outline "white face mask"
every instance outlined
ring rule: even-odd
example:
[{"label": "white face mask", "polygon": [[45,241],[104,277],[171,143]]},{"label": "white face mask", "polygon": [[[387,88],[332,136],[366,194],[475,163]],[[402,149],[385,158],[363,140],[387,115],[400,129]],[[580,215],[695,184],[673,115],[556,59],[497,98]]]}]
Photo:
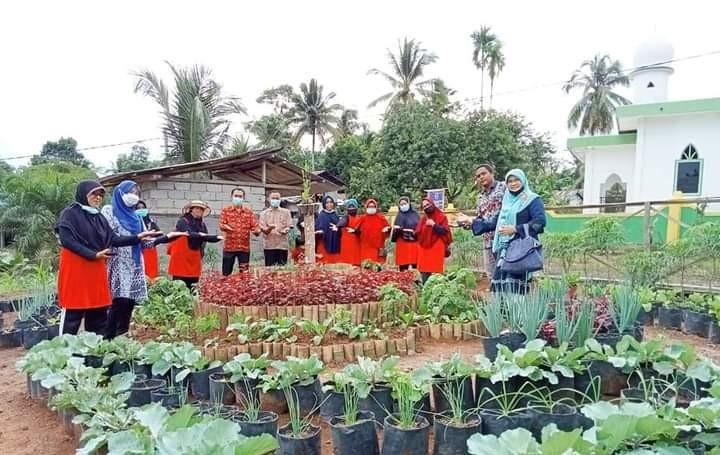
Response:
[{"label": "white face mask", "polygon": [[377,213],[377,208],[373,207],[370,207],[366,209],[367,214],[373,215]]},{"label": "white face mask", "polygon": [[80,205],[83,210],[91,214],[98,214],[99,212],[100,211],[96,208],[88,205],[82,205],[83,204]]},{"label": "white face mask", "polygon": [[133,193],[127,193],[122,196],[122,199],[125,205],[129,207],[135,207],[139,201],[139,196]]}]

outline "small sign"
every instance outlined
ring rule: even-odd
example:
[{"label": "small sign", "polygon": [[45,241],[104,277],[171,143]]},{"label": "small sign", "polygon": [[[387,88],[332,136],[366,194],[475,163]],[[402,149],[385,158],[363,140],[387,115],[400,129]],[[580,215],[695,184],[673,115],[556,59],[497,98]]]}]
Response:
[{"label": "small sign", "polygon": [[445,210],[445,188],[441,189],[436,189],[426,190],[427,196],[440,210]]}]

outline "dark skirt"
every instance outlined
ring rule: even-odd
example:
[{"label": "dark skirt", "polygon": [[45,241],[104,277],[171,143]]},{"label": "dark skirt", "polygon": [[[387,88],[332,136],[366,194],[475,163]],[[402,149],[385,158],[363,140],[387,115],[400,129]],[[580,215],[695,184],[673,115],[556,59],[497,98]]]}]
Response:
[{"label": "dark skirt", "polygon": [[515,274],[502,271],[499,266],[501,261],[497,259],[497,254],[493,253],[496,259],[496,268],[493,275],[491,283],[491,292],[525,294],[529,292],[532,275],[530,274]]}]

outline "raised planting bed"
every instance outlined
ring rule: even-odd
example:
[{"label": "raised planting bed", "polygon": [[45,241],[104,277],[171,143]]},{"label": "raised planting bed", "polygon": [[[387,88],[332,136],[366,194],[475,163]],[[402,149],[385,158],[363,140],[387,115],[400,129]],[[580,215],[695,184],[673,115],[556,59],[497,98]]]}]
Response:
[{"label": "raised planting bed", "polygon": [[377,271],[358,269],[339,270],[320,268],[304,268],[296,271],[276,271],[259,269],[247,274],[235,274],[225,277],[217,273],[205,276],[200,282],[200,298],[202,302],[223,306],[293,306],[335,304],[354,304],[380,301],[380,287],[386,284],[393,284],[411,296],[415,294],[415,272]]}]

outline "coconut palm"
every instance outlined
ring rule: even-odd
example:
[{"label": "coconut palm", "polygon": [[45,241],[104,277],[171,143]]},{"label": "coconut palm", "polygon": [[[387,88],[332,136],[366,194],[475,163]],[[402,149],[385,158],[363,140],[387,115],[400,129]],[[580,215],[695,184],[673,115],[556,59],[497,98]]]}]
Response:
[{"label": "coconut palm", "polygon": [[584,61],[579,68],[563,86],[563,90],[567,93],[576,88],[582,88],[583,94],[579,101],[572,107],[568,117],[568,128],[579,128],[579,135],[603,133],[611,132],[615,124],[615,111],[617,106],[630,104],[629,100],[613,91],[616,86],[629,86],[629,79],[624,73],[619,60],[611,60],[610,56],[598,54],[591,60]]},{"label": "coconut palm", "polygon": [[245,114],[246,110],[237,97],[226,97],[221,94],[221,86],[213,80],[210,70],[203,66],[195,65],[189,68],[178,68],[166,61],[173,74],[175,87],[171,98],[167,85],[155,74],[147,70],[140,71],[133,74],[137,79],[135,91],[154,99],[161,107],[164,120],[163,130],[166,140],[166,157],[171,160],[188,162],[203,159],[222,152],[229,138],[228,131],[231,123],[227,116],[234,114]]},{"label": "coconut palm", "polygon": [[489,65],[490,61],[489,56],[497,42],[497,36],[491,32],[489,26],[482,26],[479,32],[477,30],[470,35],[473,42],[473,53],[472,58],[475,65],[481,72],[481,95],[480,100],[482,110],[484,106],[484,86],[485,72]]},{"label": "coconut palm", "polygon": [[292,105],[289,112],[289,124],[297,127],[293,140],[297,143],[303,135],[310,134],[312,141],[312,152],[314,157],[317,139],[323,147],[326,143],[326,135],[335,133],[338,120],[336,113],[344,108],[338,104],[331,104],[332,99],[337,95],[331,91],[327,95],[323,94],[324,89],[322,85],[318,84],[316,79],[311,79],[308,84],[304,83],[300,84],[300,93],[294,93],[292,99]]},{"label": "coconut palm", "polygon": [[338,121],[336,138],[347,137],[353,135],[357,130],[366,126],[365,124],[358,122],[358,111],[354,109],[343,109]]},{"label": "coconut palm", "polygon": [[368,74],[383,76],[391,85],[393,90],[379,97],[370,103],[369,107],[371,108],[382,102],[388,101],[388,108],[398,103],[405,104],[414,99],[417,93],[431,86],[434,79],[420,80],[424,75],[424,71],[426,67],[437,60],[437,56],[421,47],[421,43],[412,39],[404,38],[402,42],[398,42],[398,54],[394,54],[388,49],[388,55],[392,69],[391,74],[375,68],[370,70]]},{"label": "coconut palm", "polygon": [[505,57],[502,48],[503,46],[501,41],[496,40],[494,44],[490,47],[487,58],[488,58],[488,63],[487,67],[488,71],[488,75],[490,82],[490,106],[492,108],[494,88],[494,82],[504,68],[505,64]]}]

